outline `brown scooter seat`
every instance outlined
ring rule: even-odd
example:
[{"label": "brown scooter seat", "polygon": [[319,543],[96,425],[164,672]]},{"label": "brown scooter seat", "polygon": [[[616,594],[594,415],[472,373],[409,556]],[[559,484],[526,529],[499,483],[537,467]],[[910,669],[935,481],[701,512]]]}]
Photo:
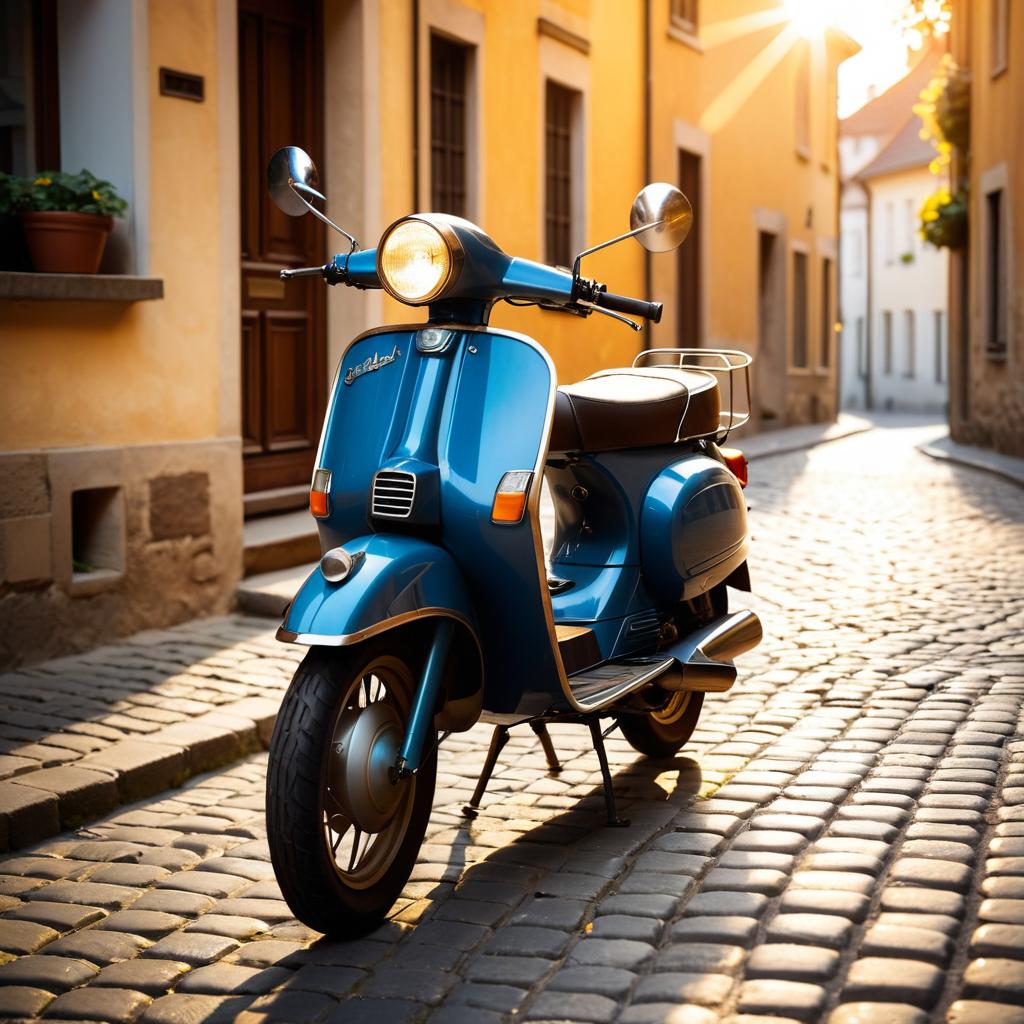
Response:
[{"label": "brown scooter seat", "polygon": [[680,440],[714,435],[720,426],[720,398],[717,380],[713,374],[681,368],[657,367],[611,369],[600,371],[577,383],[560,387],[557,392],[549,450],[553,452],[595,452],[673,444]]}]

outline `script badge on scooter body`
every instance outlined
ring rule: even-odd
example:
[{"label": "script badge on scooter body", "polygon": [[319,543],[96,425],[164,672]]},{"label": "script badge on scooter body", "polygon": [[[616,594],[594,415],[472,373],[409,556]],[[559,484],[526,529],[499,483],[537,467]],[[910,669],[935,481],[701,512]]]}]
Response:
[{"label": "script badge on scooter body", "polygon": [[396,344],[391,353],[382,357],[376,352],[362,363],[348,369],[344,378],[344,384],[349,386],[357,379],[367,373],[379,370],[395,361],[402,353]]}]

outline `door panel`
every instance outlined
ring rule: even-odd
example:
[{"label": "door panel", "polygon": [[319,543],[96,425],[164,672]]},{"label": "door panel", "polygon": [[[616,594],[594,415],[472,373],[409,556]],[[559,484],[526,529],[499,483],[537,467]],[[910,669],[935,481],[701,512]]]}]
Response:
[{"label": "door panel", "polygon": [[266,448],[276,451],[294,450],[305,445],[312,429],[310,381],[308,326],[304,318],[267,314],[267,363],[268,377],[275,383],[268,395],[268,408]]},{"label": "door panel", "polygon": [[311,475],[325,402],[326,353],[324,284],[317,279],[280,280],[278,274],[283,267],[321,264],[325,259],[323,227],[312,217],[291,218],[280,212],[267,197],[265,171],[270,155],[284,145],[299,145],[319,161],[322,131],[319,5],[275,0],[239,0],[239,31],[242,360],[242,422],[245,493],[306,484]]}]

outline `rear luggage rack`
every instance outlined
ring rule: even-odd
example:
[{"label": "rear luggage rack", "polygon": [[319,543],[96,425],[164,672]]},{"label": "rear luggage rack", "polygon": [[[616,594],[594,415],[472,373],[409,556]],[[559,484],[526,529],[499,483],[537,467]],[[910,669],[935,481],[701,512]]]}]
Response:
[{"label": "rear luggage rack", "polygon": [[[730,431],[748,422],[750,415],[750,382],[749,367],[753,358],[746,353],[736,350],[705,348],[657,348],[643,351],[636,356],[632,364],[634,368],[646,368],[664,366],[701,372],[713,377],[718,383],[723,405],[716,440],[720,443],[725,441]],[[740,388],[736,381],[737,376],[741,376],[742,389],[744,393],[742,405],[737,409]],[[685,412],[680,421],[680,428],[685,416]]]}]

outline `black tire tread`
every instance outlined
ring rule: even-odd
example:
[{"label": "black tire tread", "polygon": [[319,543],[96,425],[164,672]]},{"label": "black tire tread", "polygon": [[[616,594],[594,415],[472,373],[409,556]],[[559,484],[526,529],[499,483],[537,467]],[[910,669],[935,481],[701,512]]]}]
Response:
[{"label": "black tire tread", "polygon": [[338,682],[362,660],[365,664],[366,652],[355,649],[349,652],[313,648],[297,669],[279,710],[271,742],[267,773],[266,806],[268,843],[276,877],[284,898],[296,917],[308,926],[340,938],[360,937],[375,928],[408,879],[427,824],[436,771],[436,752],[428,758],[418,774],[416,800],[419,811],[425,796],[427,814],[413,812],[403,846],[416,845],[407,870],[397,863],[374,888],[379,888],[377,906],[358,908],[345,899],[341,883],[327,859],[321,817],[321,791],[322,765],[340,689]]}]

